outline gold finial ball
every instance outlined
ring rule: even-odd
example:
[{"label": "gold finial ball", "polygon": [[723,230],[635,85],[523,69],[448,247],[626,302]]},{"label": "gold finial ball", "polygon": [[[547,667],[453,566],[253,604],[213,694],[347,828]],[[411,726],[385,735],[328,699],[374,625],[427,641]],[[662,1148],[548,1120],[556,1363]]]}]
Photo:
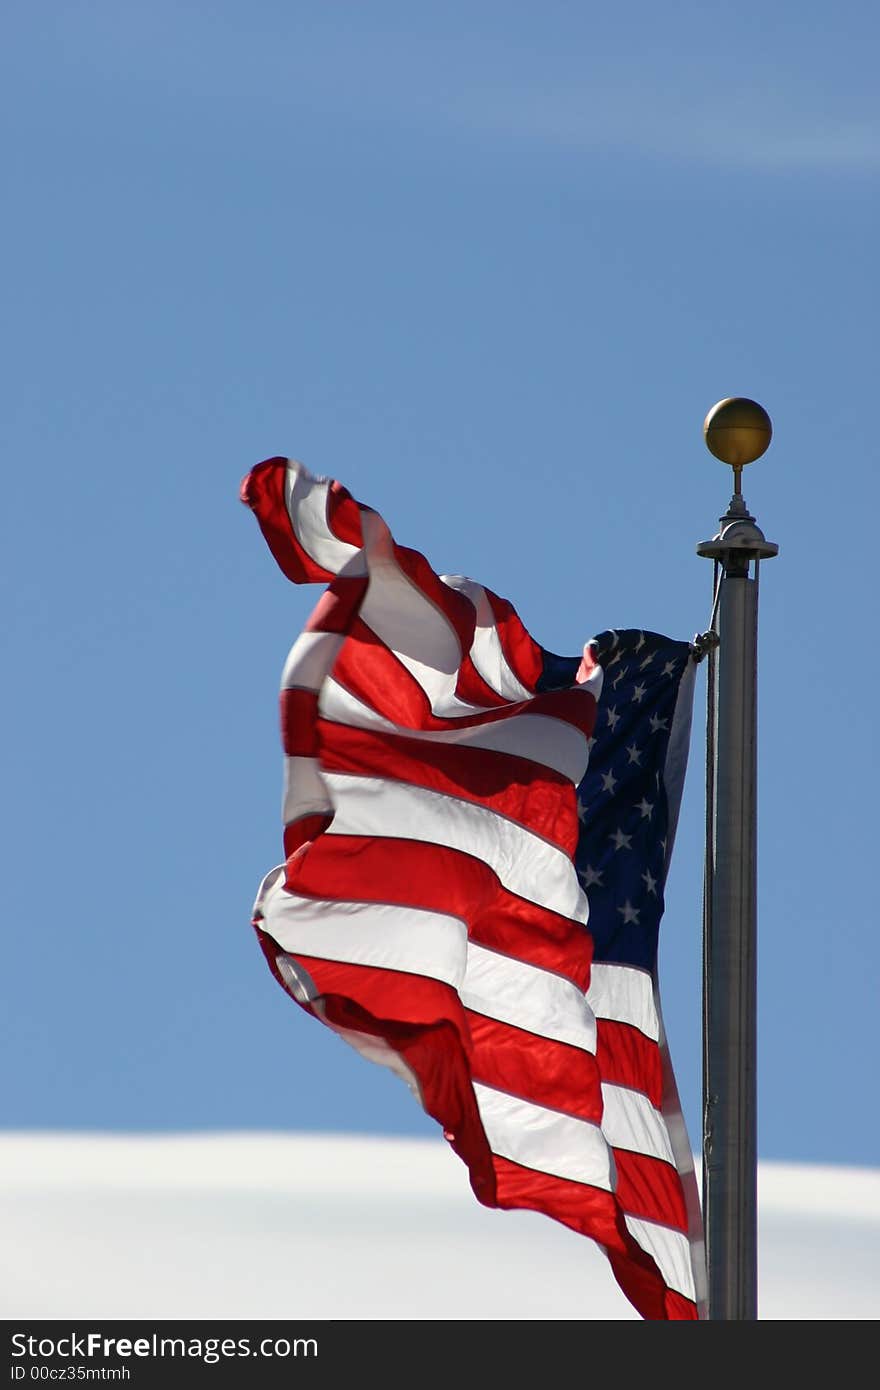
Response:
[{"label": "gold finial ball", "polygon": [[757,459],[766,451],[772,436],[772,425],[769,415],[760,404],[748,398],[733,397],[720,400],[708,413],[702,426],[707,447],[715,457],[737,469]]}]

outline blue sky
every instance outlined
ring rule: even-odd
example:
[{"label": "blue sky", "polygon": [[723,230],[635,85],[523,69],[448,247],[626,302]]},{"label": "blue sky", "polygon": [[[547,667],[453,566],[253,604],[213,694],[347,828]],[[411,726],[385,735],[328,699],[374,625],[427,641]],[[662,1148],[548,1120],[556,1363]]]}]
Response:
[{"label": "blue sky", "polygon": [[[543,645],[571,654],[605,626],[644,626],[688,638],[708,620],[712,567],[693,552],[728,504],[730,475],[702,446],[701,420],[721,396],[756,396],[775,420],[771,449],[744,477],[744,495],[781,556],[761,569],[759,870],[759,1150],[763,1158],[880,1163],[875,1074],[877,997],[875,647],[877,253],[880,158],[876,6],[865,4],[523,4],[75,3],[9,7],[0,86],[6,129],[4,424],[8,460],[3,542],[9,656],[2,696],[6,736],[2,1124],[8,1128],[169,1129],[264,1128],[434,1134],[400,1082],[362,1061],[293,1006],[271,980],[248,926],[257,881],[280,857],[280,772],[275,693],[284,656],[318,596],[286,584],[237,496],[241,476],[259,459],[282,452],[342,481],[442,572],[466,572],[510,599]],[[699,1145],[703,709],[706,677],[700,678],[690,772],[662,930],[661,982],[668,1033],[693,1143]]]}]

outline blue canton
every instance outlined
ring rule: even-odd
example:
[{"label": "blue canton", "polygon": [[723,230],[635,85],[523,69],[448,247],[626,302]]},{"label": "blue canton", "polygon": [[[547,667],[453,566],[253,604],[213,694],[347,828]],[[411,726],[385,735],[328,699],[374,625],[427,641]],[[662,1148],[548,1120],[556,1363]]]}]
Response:
[{"label": "blue canton", "polygon": [[[586,774],[577,789],[580,832],[574,863],[589,904],[589,927],[594,943],[594,960],[643,968],[656,978],[658,936],[670,850],[670,824],[674,825],[678,807],[669,807],[664,776],[680,684],[692,657],[692,645],[649,632],[626,630],[605,632],[593,641],[594,654],[605,672]],[[546,651],[541,688],[554,689],[572,684],[580,659],[558,657]]]}]

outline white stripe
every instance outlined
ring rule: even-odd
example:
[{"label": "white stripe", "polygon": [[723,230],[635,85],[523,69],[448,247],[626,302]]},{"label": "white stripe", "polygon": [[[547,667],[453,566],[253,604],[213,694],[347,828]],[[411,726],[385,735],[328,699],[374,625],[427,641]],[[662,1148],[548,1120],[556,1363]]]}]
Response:
[{"label": "white stripe", "polygon": [[561,850],[512,821],[480,805],[469,803],[451,796],[391,780],[327,772],[325,776],[337,812],[327,833],[408,839],[443,846],[475,856],[491,867],[507,890],[569,918],[586,922],[587,902],[570,858]]},{"label": "white stripe", "polygon": [[625,1215],[626,1226],[639,1245],[654,1258],[665,1284],[671,1289],[689,1299],[695,1300],[695,1293],[689,1242],[683,1234],[664,1226]]},{"label": "white stripe", "polygon": [[467,947],[467,931],[464,923],[454,917],[425,910],[382,903],[370,903],[308,898],[284,891],[282,876],[260,904],[267,931],[284,951],[351,964],[395,970],[439,980],[458,989],[464,976]]},{"label": "white stripe", "polygon": [[349,563],[348,574],[364,573],[367,565],[355,561],[359,548],[337,538],[328,525],[327,508],[330,480],[311,475],[303,465],[295,460],[288,460],[285,487],[286,504],[295,536],[304,550],[318,565],[336,575]]},{"label": "white stripe", "polygon": [[317,759],[310,757],[296,756],[284,758],[284,789],[282,807],[282,824],[287,825],[308,814],[326,813],[332,810],[332,802]]},{"label": "white stripe", "polygon": [[282,674],[281,689],[300,688],[318,692],[328,675],[345,640],[344,634],[308,631],[301,633],[290,649]]},{"label": "white stripe", "polygon": [[455,687],[463,654],[458,634],[447,617],[399,567],[394,554],[392,537],[379,514],[362,512],[362,523],[370,580],[360,611],[360,617],[401,663],[423,690],[434,713],[443,718],[482,712],[457,698]]},{"label": "white stripe", "polygon": [[516,702],[531,698],[534,692],[521,683],[511,668],[504,653],[493,613],[484,587],[465,577],[443,575],[442,579],[448,586],[465,595],[473,604],[476,614],[476,626],[470,655],[477,672],[496,693],[509,702]]},{"label": "white stripe", "polygon": [[282,864],[275,867],[266,874],[260,883],[252,911],[252,917],[257,918],[262,918],[267,904],[271,901],[281,885],[284,881],[286,873],[286,865]]},{"label": "white stripe", "polygon": [[385,1040],[372,1035],[340,1027],[334,1023],[328,1023],[323,1015],[324,1009],[323,1003],[319,1002],[314,1008],[314,1012],[343,1040],[351,1046],[363,1057],[370,1062],[386,1067],[405,1082],[420,1105],[424,1106],[418,1076],[407,1064],[402,1056]]},{"label": "white stripe", "polygon": [[610,1152],[598,1127],[586,1121],[552,1111],[478,1083],[473,1084],[482,1123],[492,1152],[526,1167],[561,1178],[580,1182],[611,1191],[612,1187]]},{"label": "white stripe", "polygon": [[663,1095],[662,1110],[681,1181],[687,1215],[688,1231],[691,1253],[691,1267],[697,1305],[700,1318],[707,1318],[708,1280],[700,1193],[694,1169],[693,1154],[683,1115],[667,1043],[658,993],[655,1002],[660,1031],[659,1044],[663,1079]]},{"label": "white stripe", "polygon": [[662,1115],[644,1094],[623,1087],[602,1083],[603,1107],[602,1129],[608,1143],[614,1148],[620,1148],[665,1161],[675,1167],[675,1160],[668,1134]]},{"label": "white stripe", "polygon": [[653,1041],[659,1041],[660,1025],[655,1004],[652,980],[647,972],[633,967],[593,962],[587,999],[597,1019],[604,1019],[632,1025]]},{"label": "white stripe", "polygon": [[323,718],[353,727],[371,729],[431,742],[478,748],[524,758],[556,771],[577,785],[586,771],[587,754],[587,738],[579,729],[564,721],[544,714],[515,714],[484,724],[449,730],[414,730],[396,724],[380,715],[329,676],[320,689],[319,710]]},{"label": "white stripe", "polygon": [[492,1018],[560,1042],[567,1043],[593,1054],[596,1048],[596,1031],[595,1020],[583,994],[572,982],[550,972],[483,948],[471,942],[468,948],[467,967],[461,992],[462,1003],[468,1008]]},{"label": "white stripe", "polygon": [[280,953],[275,956],[276,966],[288,991],[298,1002],[307,1004],[318,997],[318,991],[314,982],[302,964],[293,957],[285,953]]}]

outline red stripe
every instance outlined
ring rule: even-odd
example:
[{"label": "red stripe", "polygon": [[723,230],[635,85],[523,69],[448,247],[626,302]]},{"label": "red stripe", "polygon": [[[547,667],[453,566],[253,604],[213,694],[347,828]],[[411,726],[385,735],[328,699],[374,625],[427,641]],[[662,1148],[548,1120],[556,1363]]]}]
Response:
[{"label": "red stripe", "polygon": [[356,501],[345,487],[337,481],[332,480],[328,491],[327,508],[328,527],[339,540],[359,549],[363,547],[361,512],[372,512],[370,508],[364,507]]},{"label": "red stripe", "polygon": [[303,846],[319,839],[332,821],[332,815],[324,813],[313,813],[299,817],[285,826],[283,832],[284,853],[289,865],[292,858]]},{"label": "red stripe", "polygon": [[357,618],[369,581],[363,577],[336,577],[323,594],[309,617],[304,630],[308,632],[327,632],[346,635],[357,623]]},{"label": "red stripe", "polygon": [[652,1259],[631,1240],[631,1250],[625,1255],[609,1249],[608,1254],[613,1273],[625,1295],[645,1320],[698,1320],[698,1312],[695,1304],[684,1296],[666,1287]]},{"label": "red stripe", "polygon": [[421,686],[398,659],[360,618],[356,618],[347,629],[348,638],[337,656],[333,673],[335,679],[370,709],[396,724],[415,729],[434,727],[429,700]]},{"label": "red stripe", "polygon": [[334,666],[334,678],[355,696],[376,712],[394,723],[415,729],[448,730],[475,727],[519,714],[539,714],[571,724],[587,737],[594,728],[596,704],[591,693],[580,689],[541,693],[528,700],[512,704],[495,697],[497,707],[471,716],[446,718],[433,715],[425,691],[400,661],[361,620],[357,619],[348,631],[350,639],[343,647]]},{"label": "red stripe", "polygon": [[[578,831],[575,790],[571,781],[560,773],[528,759],[484,749],[423,741],[319,720],[317,741],[306,727],[299,738],[294,730],[289,731],[290,742],[304,749],[320,743],[321,767],[331,772],[388,778],[452,797],[497,813],[533,832],[572,856],[577,845]],[[310,717],[306,701],[284,701],[294,720]]]},{"label": "red stripe", "polygon": [[280,692],[280,714],[282,741],[285,754],[290,757],[297,756],[317,757],[319,750],[317,711],[318,701],[317,692],[300,688],[286,688]]},{"label": "red stripe", "polygon": [[267,544],[283,573],[294,583],[321,582],[329,580],[332,574],[315,563],[305,552],[294,535],[285,499],[287,459],[274,457],[259,463],[242,481],[240,499],[253,510]]},{"label": "red stripe", "polygon": [[617,1195],[623,1209],[631,1216],[668,1226],[687,1235],[688,1221],[682,1183],[677,1171],[672,1165],[657,1158],[616,1147],[613,1151],[618,1175]]},{"label": "red stripe", "polygon": [[625,1248],[625,1236],[621,1233],[622,1220],[613,1194],[604,1189],[543,1173],[502,1157],[494,1155],[497,1187],[497,1205],[502,1208],[525,1208],[543,1212],[582,1234],[587,1235],[609,1247]]},{"label": "red stripe", "polygon": [[601,1121],[602,1105],[599,1074],[595,1057],[582,1049],[546,1038],[466,1009],[473,1047],[472,1070],[474,1080],[542,1106],[597,1124]]},{"label": "red stripe", "polygon": [[462,702],[489,709],[496,708],[505,698],[492,688],[479,673],[469,652],[461,662],[454,692]]},{"label": "red stripe", "polygon": [[503,889],[495,873],[484,861],[457,850],[416,841],[333,834],[320,836],[287,865],[286,887],[292,892],[321,899],[384,902],[444,913],[467,922],[470,938],[479,944],[564,976],[585,991],[588,985],[592,943],[587,927]]},{"label": "red stripe", "polygon": [[661,1109],[663,1097],[663,1081],[661,1057],[658,1045],[631,1025],[599,1017],[597,1021],[597,1058],[603,1081],[644,1093],[657,1109]]},{"label": "red stripe", "polygon": [[486,588],[485,592],[494,616],[497,633],[508,664],[521,682],[529,688],[534,689],[543,672],[543,650],[531,637],[511,604]]},{"label": "red stripe", "polygon": [[698,1320],[699,1316],[696,1305],[693,1301],[671,1289],[667,1289],[664,1296],[665,1320]]},{"label": "red stripe", "polygon": [[397,1030],[410,1030],[444,1021],[453,1025],[460,1048],[470,1054],[470,1039],[465,1013],[455,989],[445,982],[426,976],[380,967],[336,961],[310,955],[292,953],[309,974],[320,997],[333,996],[347,1000],[371,1016],[370,1033],[391,1039],[399,1035],[388,1031],[393,1026]]}]

